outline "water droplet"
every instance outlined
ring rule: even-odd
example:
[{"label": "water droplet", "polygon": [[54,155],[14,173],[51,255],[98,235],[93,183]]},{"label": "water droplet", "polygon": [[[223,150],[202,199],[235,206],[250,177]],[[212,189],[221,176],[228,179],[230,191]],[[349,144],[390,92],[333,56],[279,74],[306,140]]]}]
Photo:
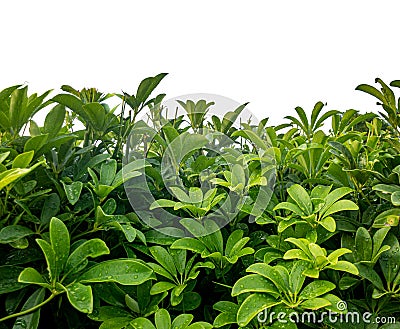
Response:
[{"label": "water droplet", "polygon": [[17,319],[15,322],[15,326],[21,326],[22,328],[26,328],[27,326],[26,321],[23,319]]}]

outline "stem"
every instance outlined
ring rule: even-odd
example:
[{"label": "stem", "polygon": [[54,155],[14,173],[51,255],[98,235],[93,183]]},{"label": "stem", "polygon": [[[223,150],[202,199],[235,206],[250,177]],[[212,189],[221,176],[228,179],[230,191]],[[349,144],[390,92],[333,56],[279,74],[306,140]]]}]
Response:
[{"label": "stem", "polygon": [[60,293],[55,293],[53,292],[46,300],[42,302],[31,308],[21,312],[9,315],[0,319],[0,322],[6,321],[6,320],[17,317],[22,316],[28,314],[37,310],[49,302],[56,296]]}]

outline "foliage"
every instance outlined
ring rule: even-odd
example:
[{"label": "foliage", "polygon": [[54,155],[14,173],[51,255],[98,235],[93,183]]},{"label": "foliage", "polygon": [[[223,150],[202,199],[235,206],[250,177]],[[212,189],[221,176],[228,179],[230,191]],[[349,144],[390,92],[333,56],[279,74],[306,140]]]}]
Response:
[{"label": "foliage", "polygon": [[[373,317],[391,316],[400,321],[400,145],[399,103],[391,87],[400,87],[397,80],[388,85],[377,78],[381,90],[363,83],[356,88],[374,96],[383,110],[380,114],[332,110],[324,111],[324,103],[317,102],[309,117],[300,106],[280,126],[270,126],[266,118],[255,124],[250,121],[235,125],[247,103],[226,111],[223,117],[211,115],[214,103],[204,100],[177,101],[185,114],[167,118],[162,102],[166,94],[152,94],[167,74],[163,73],[142,80],[135,93],[103,93],[94,88],[77,89],[64,84],[60,93],[47,100],[51,92],[29,95],[27,86],[15,85],[0,91],[0,253],[0,328],[146,328],[150,329],[253,328],[339,328],[337,323],[325,319],[323,324],[293,322],[282,324],[278,315],[296,312],[330,312],[342,317],[349,311],[371,313]],[[47,111],[43,126],[36,124],[35,113]],[[112,97],[122,102],[112,109],[108,103]],[[346,324],[342,328],[368,328],[363,325]],[[264,311],[271,315],[265,322],[259,320]],[[139,120],[139,115],[147,113],[146,120]],[[347,309],[339,307],[345,300]]]}]

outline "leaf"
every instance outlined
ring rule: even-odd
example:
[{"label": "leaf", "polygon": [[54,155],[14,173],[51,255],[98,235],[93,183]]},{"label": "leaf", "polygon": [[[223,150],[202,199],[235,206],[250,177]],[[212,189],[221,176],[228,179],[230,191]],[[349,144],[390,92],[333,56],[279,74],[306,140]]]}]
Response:
[{"label": "leaf", "polygon": [[247,268],[246,272],[249,272],[261,275],[262,276],[273,282],[276,287],[281,291],[286,291],[288,287],[286,285],[280,273],[273,267],[264,263],[256,263],[251,265]]},{"label": "leaf", "polygon": [[[12,328],[13,329],[34,329],[38,328],[40,316],[40,308],[37,311],[24,315],[17,317]],[[22,311],[28,310],[34,307],[43,302],[45,295],[45,288],[41,288],[32,293],[32,294],[27,300],[22,307],[21,310]]]},{"label": "leaf", "polygon": [[333,217],[329,216],[325,217],[320,221],[320,223],[327,231],[331,232],[335,232],[336,228],[336,222]]},{"label": "leaf", "polygon": [[372,258],[372,248],[373,250],[372,240],[370,235],[368,231],[363,227],[359,227],[356,233],[355,242],[355,248],[354,252],[356,259],[367,261],[370,261]]},{"label": "leaf", "polygon": [[158,208],[162,208],[173,207],[175,206],[177,202],[175,201],[164,199],[157,199],[159,200],[155,200],[150,206],[149,210],[152,210]]},{"label": "leaf", "polygon": [[348,200],[339,200],[326,210],[326,211],[323,216],[326,217],[330,215],[340,211],[353,210],[353,211],[359,209],[357,205],[352,201]]},{"label": "leaf", "polygon": [[0,232],[0,243],[4,244],[14,242],[27,236],[29,236],[35,234],[32,230],[26,227],[19,225],[11,225],[4,227]]},{"label": "leaf", "polygon": [[283,259],[288,260],[292,259],[309,260],[309,258],[306,254],[306,253],[299,249],[290,249],[284,254]]},{"label": "leaf", "polygon": [[172,275],[176,277],[177,275],[177,271],[172,257],[163,247],[159,246],[154,246],[149,248],[150,251],[154,259],[162,266]]},{"label": "leaf", "polygon": [[12,163],[12,167],[13,169],[18,168],[27,168],[32,160],[33,159],[34,151],[28,151],[30,152],[25,152],[21,154],[20,154],[14,159]]},{"label": "leaf", "polygon": [[92,287],[84,285],[78,282],[74,282],[66,287],[65,288],[67,295],[69,301],[74,308],[83,313],[92,313],[93,309],[93,300]]},{"label": "leaf", "polygon": [[100,179],[99,183],[103,185],[111,186],[113,183],[117,170],[117,161],[114,159],[112,159],[102,163],[100,171]]},{"label": "leaf", "polygon": [[84,242],[77,247],[69,256],[66,263],[65,268],[65,272],[72,274],[76,273],[80,271],[87,266],[88,262],[88,257],[94,258],[111,253],[104,241],[100,239],[95,238]]},{"label": "leaf", "polygon": [[336,288],[335,284],[331,282],[323,280],[316,280],[318,281],[314,281],[309,284],[303,289],[302,290],[299,295],[299,298],[304,299],[311,299],[323,295]]},{"label": "leaf", "polygon": [[18,278],[20,274],[24,269],[23,267],[7,265],[3,265],[1,266],[0,267],[0,295],[9,293],[15,291],[19,290],[26,286],[26,285],[19,282],[18,283]]},{"label": "leaf", "polygon": [[201,254],[202,252],[208,248],[200,241],[196,239],[186,237],[188,238],[182,238],[172,243],[171,247],[169,248],[174,249],[181,249],[188,250]]},{"label": "leaf", "polygon": [[57,278],[60,275],[64,268],[66,262],[68,258],[70,250],[70,239],[68,230],[64,223],[60,219],[53,217],[50,222],[50,240],[52,248],[55,254],[55,270],[54,274]]},{"label": "leaf", "polygon": [[60,207],[60,199],[58,195],[59,194],[53,193],[46,197],[42,210],[40,219],[42,224],[46,224],[50,221],[52,217],[54,217],[59,213]]},{"label": "leaf", "polygon": [[274,207],[273,211],[280,210],[280,209],[287,210],[293,212],[297,215],[300,216],[304,216],[304,212],[296,205],[290,202],[282,202],[280,203]]},{"label": "leaf", "polygon": [[47,269],[49,274],[50,281],[54,283],[56,279],[57,275],[55,274],[57,273],[56,266],[56,256],[54,251],[51,245],[46,241],[42,239],[36,239],[37,244],[38,244],[42,251],[45,257],[47,265]]},{"label": "leaf", "polygon": [[99,329],[123,329],[127,327],[132,320],[133,318],[130,316],[117,316],[105,320],[100,326]]},{"label": "leaf", "polygon": [[374,87],[366,84],[361,84],[356,87],[356,90],[359,90],[369,94],[375,97],[383,103],[385,103],[385,101],[384,97],[380,91]]},{"label": "leaf", "polygon": [[48,139],[48,134],[42,134],[40,135],[34,136],[29,139],[28,140],[25,144],[24,147],[24,152],[30,152],[28,151],[38,152],[46,143]]},{"label": "leaf", "polygon": [[369,266],[365,264],[359,263],[357,263],[356,266],[357,267],[359,271],[359,275],[363,278],[369,281],[376,287],[381,291],[385,291],[385,289],[382,281],[378,273]]},{"label": "leaf", "polygon": [[159,309],[155,314],[155,322],[157,329],[170,329],[171,327],[171,319],[169,314],[167,310],[163,309]]},{"label": "leaf", "polygon": [[294,184],[287,189],[287,191],[290,196],[296,203],[301,210],[307,215],[311,215],[313,210],[312,207],[312,203],[310,197],[305,189],[301,186],[297,184]]},{"label": "leaf", "polygon": [[174,319],[172,323],[171,328],[175,329],[176,328],[183,329],[187,328],[193,319],[195,317],[191,314],[180,314]]},{"label": "leaf", "polygon": [[237,322],[241,327],[245,326],[255,317],[261,312],[266,309],[272,307],[281,303],[282,302],[277,300],[271,296],[264,294],[252,294],[245,299],[241,305],[238,311],[237,316]]},{"label": "leaf", "polygon": [[66,196],[71,205],[75,205],[78,200],[79,200],[81,193],[83,185],[83,183],[79,181],[75,182],[72,182],[74,183],[68,185],[63,182],[62,182]]},{"label": "leaf", "polygon": [[168,73],[161,73],[153,77],[149,77],[143,80],[138,87],[136,97],[137,103],[138,108],[140,104],[145,104],[145,103],[150,95],[158,85],[161,81]]},{"label": "leaf", "polygon": [[51,289],[51,286],[46,282],[42,276],[36,269],[29,267],[23,270],[20,274],[18,278],[18,281],[22,283],[34,284],[47,288]]},{"label": "leaf", "polygon": [[335,264],[334,264],[324,267],[327,268],[332,269],[334,270],[347,272],[354,275],[358,275],[359,273],[359,272],[356,266],[353,264],[347,261],[339,261]]},{"label": "leaf", "polygon": [[139,317],[141,318],[137,318],[130,322],[130,325],[135,329],[156,329],[156,327],[152,324],[150,320],[146,319],[147,318]]},{"label": "leaf", "polygon": [[305,301],[300,304],[301,307],[307,309],[317,310],[327,306],[331,305],[331,302],[326,299],[322,298],[313,298]]},{"label": "leaf", "polygon": [[245,293],[251,292],[264,293],[268,293],[275,297],[279,297],[279,292],[275,286],[272,282],[261,276],[257,274],[251,274],[240,278],[235,284],[232,289],[231,294],[233,297]]},{"label": "leaf", "polygon": [[151,268],[136,260],[130,259],[117,259],[113,260],[105,261],[90,268],[77,279],[82,283],[112,282],[115,282],[124,285],[138,285],[154,277],[153,272]]},{"label": "leaf", "polygon": [[56,136],[60,131],[63,125],[66,113],[64,105],[59,104],[54,107],[54,108],[50,110],[45,119],[43,129],[44,134],[48,134],[49,138],[52,138]]},{"label": "leaf", "polygon": [[227,240],[225,248],[225,253],[226,255],[230,255],[232,249],[237,242],[242,239],[243,235],[243,231],[241,230],[236,230],[230,234]]},{"label": "leaf", "polygon": [[150,295],[156,295],[172,289],[177,285],[170,282],[163,281],[159,281],[153,285],[150,291]]}]

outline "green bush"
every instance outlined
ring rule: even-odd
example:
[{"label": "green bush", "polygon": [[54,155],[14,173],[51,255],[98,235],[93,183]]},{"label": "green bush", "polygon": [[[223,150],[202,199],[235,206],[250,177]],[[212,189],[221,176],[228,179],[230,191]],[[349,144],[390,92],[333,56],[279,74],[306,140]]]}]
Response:
[{"label": "green bush", "polygon": [[[185,114],[167,118],[162,104],[165,94],[152,95],[166,73],[142,80],[135,94],[104,94],[94,89],[76,90],[69,86],[62,86],[63,92],[49,99],[49,93],[28,95],[28,86],[12,86],[0,92],[0,328],[138,328],[150,329],[189,328],[398,328],[399,324],[387,323],[400,320],[400,246],[399,242],[400,194],[400,103],[390,87],[400,87],[400,81],[393,81],[389,86],[379,79],[380,89],[364,84],[356,88],[377,98],[382,112],[361,114],[355,110],[323,112],[323,103],[317,102],[309,118],[301,107],[280,126],[269,126],[266,118],[256,125],[251,122],[233,125],[247,104],[227,111],[224,117],[209,116],[214,102],[177,101]],[[287,320],[312,311],[321,321]],[[349,314],[362,316],[369,312],[368,321],[337,321]],[[112,96],[122,101],[120,114],[105,102]],[[42,127],[32,119],[37,112],[49,108]],[[137,120],[145,112],[149,120]],[[325,128],[329,118],[332,127]]]}]

